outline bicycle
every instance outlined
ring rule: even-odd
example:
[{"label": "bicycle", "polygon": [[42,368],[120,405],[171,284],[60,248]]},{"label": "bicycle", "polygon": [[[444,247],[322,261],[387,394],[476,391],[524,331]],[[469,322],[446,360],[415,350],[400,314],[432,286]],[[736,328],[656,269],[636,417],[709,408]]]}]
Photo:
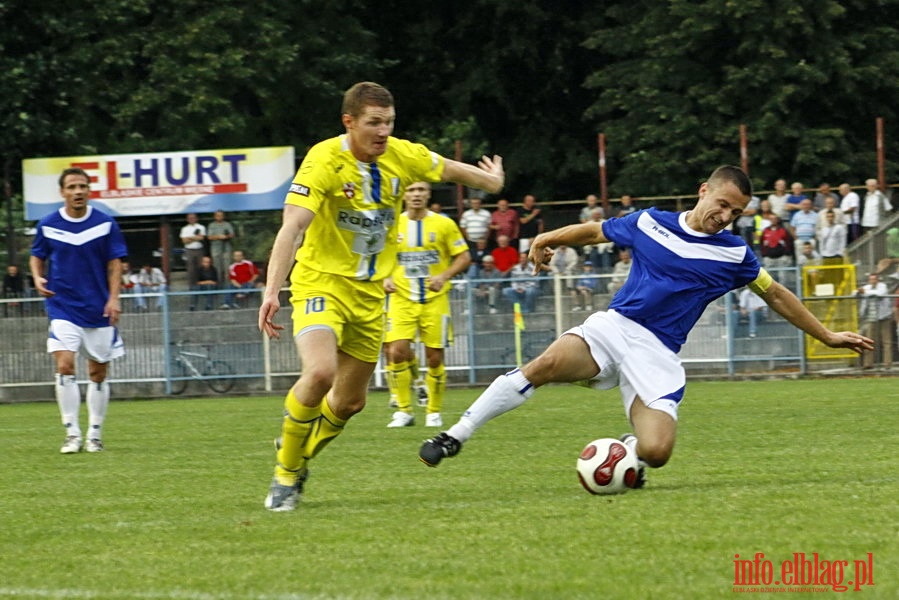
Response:
[{"label": "bicycle", "polygon": [[184,342],[176,342],[172,344],[175,348],[172,358],[172,366],[171,393],[175,395],[183,393],[191,379],[199,380],[205,383],[209,388],[218,393],[226,393],[234,386],[234,380],[231,376],[235,373],[230,364],[210,358],[210,345],[203,345],[204,352],[184,350]]}]

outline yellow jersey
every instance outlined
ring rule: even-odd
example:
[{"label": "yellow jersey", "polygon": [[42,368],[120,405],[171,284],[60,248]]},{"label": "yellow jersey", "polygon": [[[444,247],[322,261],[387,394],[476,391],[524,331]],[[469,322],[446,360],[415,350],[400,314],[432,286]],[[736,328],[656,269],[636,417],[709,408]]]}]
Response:
[{"label": "yellow jersey", "polygon": [[417,303],[426,303],[437,297],[448,293],[450,286],[446,284],[440,292],[435,292],[428,289],[430,278],[443,272],[451,263],[454,257],[469,250],[468,246],[457,224],[451,219],[428,210],[426,214],[421,220],[411,220],[406,212],[400,214],[397,241],[399,246],[396,266],[393,272],[393,279],[397,289],[396,293],[404,298]]},{"label": "yellow jersey", "polygon": [[288,191],[285,203],[310,209],[316,215],[305,232],[303,243],[296,255],[297,262],[306,268],[364,281],[380,280],[390,275],[396,263],[397,216],[402,209],[405,187],[416,181],[439,182],[443,173],[444,159],[422,145],[392,137],[388,139],[386,152],[373,163],[365,163],[357,160],[350,151],[346,134],[320,142],[311,148],[298,170]]}]

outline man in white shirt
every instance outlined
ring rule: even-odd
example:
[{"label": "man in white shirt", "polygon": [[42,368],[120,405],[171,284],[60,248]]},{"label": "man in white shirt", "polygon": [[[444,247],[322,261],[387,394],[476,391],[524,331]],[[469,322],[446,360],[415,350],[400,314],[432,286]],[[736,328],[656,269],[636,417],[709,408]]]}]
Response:
[{"label": "man in white shirt", "polygon": [[840,209],[845,217],[847,224],[847,243],[851,243],[859,237],[861,233],[860,226],[860,199],[857,193],[853,191],[848,183],[842,183],[839,187],[839,192],[842,197],[840,204]]},{"label": "man in white shirt", "polygon": [[[147,304],[146,299],[141,295],[147,293],[157,293],[164,294],[167,290],[167,282],[164,274],[162,270],[147,263],[145,263],[137,274],[133,276],[135,279],[134,292],[139,295],[135,299],[138,307],[142,310],[147,310]],[[156,297],[155,305],[157,309],[162,307],[164,296]]]},{"label": "man in white shirt", "polygon": [[787,184],[785,179],[778,179],[775,183],[775,190],[766,198],[769,202],[771,211],[779,216],[783,219],[784,208],[789,194],[787,190]]},{"label": "man in white shirt", "polygon": [[204,248],[204,242],[206,238],[206,230],[205,226],[198,222],[197,214],[191,213],[186,216],[187,224],[181,228],[180,235],[185,251],[185,258],[189,283],[191,289],[195,289],[197,285],[197,276],[199,269],[201,260],[205,253]]},{"label": "man in white shirt", "polygon": [[487,240],[490,232],[489,226],[491,219],[491,212],[482,208],[482,200],[479,198],[470,198],[470,204],[471,208],[462,213],[459,223],[460,230],[468,243],[470,251],[473,253],[479,240]]},{"label": "man in white shirt", "polygon": [[886,195],[877,187],[878,183],[876,179],[870,178],[865,181],[866,191],[861,218],[861,225],[864,232],[877,228],[883,221],[887,213],[893,209],[892,205]]},{"label": "man in white shirt", "polygon": [[[892,302],[888,295],[888,289],[885,283],[881,282],[878,275],[872,272],[868,274],[868,283],[856,289],[856,295],[860,297],[859,316],[861,323],[861,328],[865,335],[875,340],[875,348],[882,347],[882,361],[885,368],[891,368],[892,362],[892,345],[893,321]],[[875,351],[864,351],[862,359],[862,365],[864,369],[872,369]]]}]

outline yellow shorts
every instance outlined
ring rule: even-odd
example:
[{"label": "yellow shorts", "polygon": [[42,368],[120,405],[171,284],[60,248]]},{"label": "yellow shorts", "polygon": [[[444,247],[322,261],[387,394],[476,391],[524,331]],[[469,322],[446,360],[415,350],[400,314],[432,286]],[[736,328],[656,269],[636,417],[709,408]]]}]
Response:
[{"label": "yellow shorts", "polygon": [[421,341],[426,347],[437,348],[445,348],[452,344],[453,336],[449,298],[449,294],[443,294],[424,304],[413,302],[397,294],[390,294],[387,298],[387,322],[384,342],[390,342],[401,340],[414,340],[417,332]]},{"label": "yellow shorts", "polygon": [[303,268],[297,265],[291,275],[291,303],[293,307],[293,326],[294,338],[313,329],[330,329],[335,333],[338,348],[347,354],[362,361],[376,363],[379,357],[384,331],[384,290],[382,281],[357,281],[344,277]]}]

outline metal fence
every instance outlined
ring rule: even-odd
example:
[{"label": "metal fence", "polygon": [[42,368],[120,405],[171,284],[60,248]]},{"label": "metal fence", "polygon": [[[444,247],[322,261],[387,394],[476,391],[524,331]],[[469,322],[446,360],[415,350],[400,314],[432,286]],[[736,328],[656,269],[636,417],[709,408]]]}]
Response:
[{"label": "metal fence", "polygon": [[[188,395],[216,394],[207,384],[209,379],[234,379],[230,393],[260,393],[286,390],[299,374],[300,367],[291,335],[291,308],[286,290],[281,293],[282,309],[276,319],[287,328],[281,340],[268,341],[256,327],[260,290],[248,292],[238,308],[204,310],[207,293],[213,295],[213,307],[218,307],[221,292],[174,292],[145,295],[149,309],[140,308],[137,295],[122,296],[123,314],[119,327],[126,346],[126,356],[114,362],[109,372],[114,398],[143,398],[169,395],[177,377],[188,378]],[[447,375],[449,384],[473,384],[489,382],[498,374],[536,356],[561,333],[583,321],[588,313],[575,310],[573,283],[578,276],[541,278],[534,310],[523,316],[523,330],[515,326],[512,304],[500,290],[510,284],[507,279],[454,281],[451,297],[455,342],[446,352]],[[680,355],[690,375],[734,375],[764,373],[801,373],[854,368],[858,360],[842,356],[808,356],[805,336],[777,315],[769,312],[760,322],[755,337],[749,337],[747,325],[736,310],[735,297],[731,294],[710,305],[691,333]],[[52,397],[53,360],[46,353],[47,320],[41,298],[0,299],[0,401],[8,402]],[[830,322],[834,328],[855,323],[856,299],[852,297],[806,298],[806,304],[823,319],[842,314],[844,322]],[[592,298],[593,310],[605,310],[612,296],[605,292],[611,275],[596,275],[598,292]],[[201,378],[196,378],[175,367],[179,346],[193,355]],[[772,273],[799,292],[803,274],[798,268]],[[227,374],[203,374],[203,357],[228,365]],[[379,364],[371,385],[376,388],[385,387],[385,373]],[[86,382],[85,360],[78,360],[78,380]],[[483,292],[493,286],[492,295]]]}]

